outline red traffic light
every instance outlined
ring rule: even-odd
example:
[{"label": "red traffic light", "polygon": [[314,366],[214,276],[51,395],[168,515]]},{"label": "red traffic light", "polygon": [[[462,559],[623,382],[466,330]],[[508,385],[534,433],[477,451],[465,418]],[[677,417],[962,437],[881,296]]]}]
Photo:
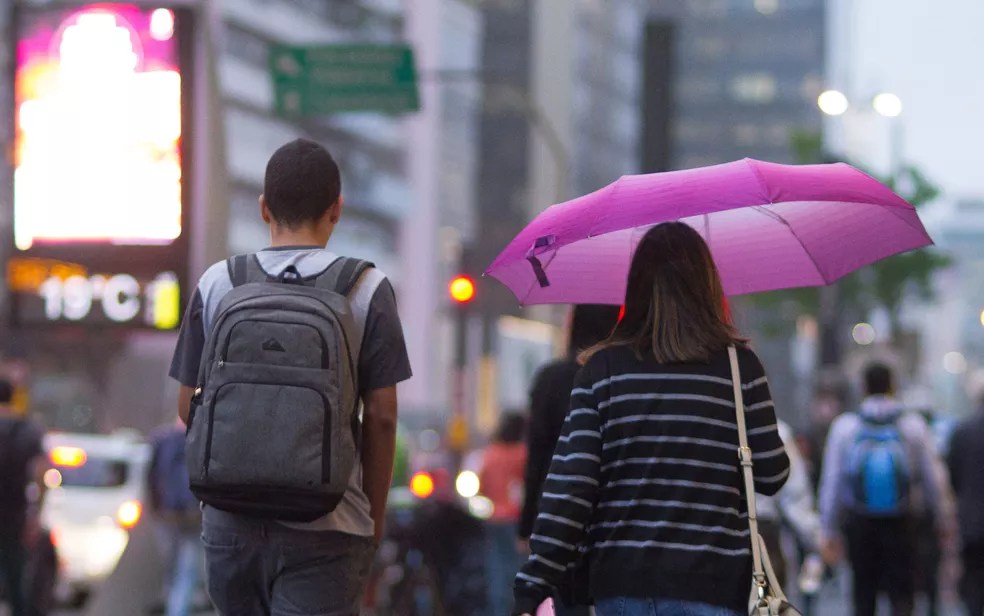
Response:
[{"label": "red traffic light", "polygon": [[449,294],[454,301],[460,304],[465,304],[471,302],[475,296],[475,283],[470,277],[461,275],[454,278],[449,285]]}]

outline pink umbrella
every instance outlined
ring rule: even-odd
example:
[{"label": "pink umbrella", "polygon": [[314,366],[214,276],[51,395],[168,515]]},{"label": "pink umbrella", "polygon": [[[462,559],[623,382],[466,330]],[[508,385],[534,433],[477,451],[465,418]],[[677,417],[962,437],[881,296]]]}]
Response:
[{"label": "pink umbrella", "polygon": [[548,208],[515,237],[485,272],[504,283],[523,304],[580,303],[622,304],[628,271],[636,245],[649,227],[660,222],[680,220],[695,228],[709,242],[728,296],[788,288],[830,284],[846,274],[886,257],[933,244],[913,207],[881,183],[847,164],[791,166],[746,159],[716,166],[655,174],[626,176],[595,192]]}]

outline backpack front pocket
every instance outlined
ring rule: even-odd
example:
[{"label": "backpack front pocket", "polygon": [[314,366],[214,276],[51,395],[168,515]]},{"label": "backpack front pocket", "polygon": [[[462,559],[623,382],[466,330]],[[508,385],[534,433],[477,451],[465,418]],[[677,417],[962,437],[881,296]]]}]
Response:
[{"label": "backpack front pocket", "polygon": [[313,387],[263,383],[230,381],[217,388],[211,407],[205,456],[205,476],[212,485],[251,485],[290,488],[316,488],[327,481],[330,476],[331,428],[331,409],[324,393]]}]

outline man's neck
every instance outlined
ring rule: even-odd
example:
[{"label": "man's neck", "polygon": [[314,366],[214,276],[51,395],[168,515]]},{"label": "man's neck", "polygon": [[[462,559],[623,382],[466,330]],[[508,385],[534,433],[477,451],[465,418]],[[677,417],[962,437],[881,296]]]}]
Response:
[{"label": "man's neck", "polygon": [[310,246],[325,247],[327,240],[322,233],[312,230],[284,230],[271,233],[271,247],[302,246]]}]

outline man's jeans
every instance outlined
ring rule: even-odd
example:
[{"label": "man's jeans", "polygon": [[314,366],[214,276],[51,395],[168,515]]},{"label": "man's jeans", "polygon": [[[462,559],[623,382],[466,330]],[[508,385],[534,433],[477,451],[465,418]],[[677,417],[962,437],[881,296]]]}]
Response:
[{"label": "man's jeans", "polygon": [[732,610],[722,607],[699,603],[660,599],[656,598],[646,599],[623,597],[616,597],[596,601],[595,607],[597,616],[743,616]]},{"label": "man's jeans", "polygon": [[206,556],[206,580],[208,593],[219,614],[233,616],[358,616],[368,574],[375,551],[372,539],[330,531],[307,531],[292,529],[275,522],[244,517],[205,507],[202,538]]}]

